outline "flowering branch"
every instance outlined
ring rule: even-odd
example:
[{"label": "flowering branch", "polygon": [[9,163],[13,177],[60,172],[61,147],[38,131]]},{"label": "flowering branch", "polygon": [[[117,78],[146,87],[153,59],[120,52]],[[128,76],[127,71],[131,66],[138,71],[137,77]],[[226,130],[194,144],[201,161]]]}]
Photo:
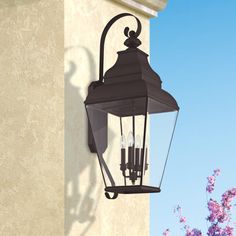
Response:
[{"label": "flowering branch", "polygon": [[[220,203],[211,198],[208,200],[207,205],[209,211],[209,215],[206,220],[212,224],[208,227],[207,236],[233,236],[234,228],[231,222],[232,221],[231,214],[232,207],[232,202],[236,196],[236,188],[232,188],[223,193]],[[194,228],[192,229],[187,223],[186,217],[182,216],[182,210],[180,206],[177,206],[174,210],[174,212],[177,216],[179,220],[179,223],[183,225],[183,229],[185,232],[185,236],[202,236],[202,232],[198,229]],[[212,194],[215,188],[216,177],[220,175],[220,169],[216,169],[211,176],[207,177],[207,182],[206,191],[208,194]],[[163,232],[163,236],[169,236],[170,230],[168,229]]]}]

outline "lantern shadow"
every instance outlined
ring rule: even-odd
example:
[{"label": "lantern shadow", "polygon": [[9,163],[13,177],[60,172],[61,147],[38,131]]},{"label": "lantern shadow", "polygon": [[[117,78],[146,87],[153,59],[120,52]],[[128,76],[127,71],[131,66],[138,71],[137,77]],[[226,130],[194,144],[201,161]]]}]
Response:
[{"label": "lantern shadow", "polygon": [[[69,66],[64,75],[65,83],[65,89],[64,93],[65,99],[65,138],[64,143],[65,147],[65,165],[64,163],[65,181],[64,201],[65,209],[65,227],[64,232],[65,236],[69,235],[74,223],[87,224],[80,236],[85,236],[95,221],[96,217],[95,214],[100,197],[103,196],[103,184],[95,188],[97,180],[96,171],[97,157],[95,154],[91,155],[87,141],[87,119],[84,104],[83,92],[87,93],[87,86],[85,91],[82,83],[84,78],[80,78],[78,68],[75,60],[67,60],[65,66]],[[89,75],[91,82],[95,79],[95,62],[91,53],[87,48],[80,46],[73,46],[65,49],[65,58],[69,50],[77,50],[78,53],[85,53],[88,61],[89,68],[87,68],[91,75]],[[81,179],[85,180],[87,176],[86,184]],[[113,133],[109,130],[112,137]]]}]

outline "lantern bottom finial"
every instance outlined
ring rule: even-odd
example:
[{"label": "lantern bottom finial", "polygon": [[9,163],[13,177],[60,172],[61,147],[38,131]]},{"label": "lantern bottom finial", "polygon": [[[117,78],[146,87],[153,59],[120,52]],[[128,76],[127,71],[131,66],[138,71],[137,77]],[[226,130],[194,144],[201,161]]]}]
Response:
[{"label": "lantern bottom finial", "polygon": [[107,197],[108,199],[113,200],[117,198],[118,197],[118,193],[116,192],[115,191],[113,197],[110,196],[109,192],[105,192],[106,199]]}]

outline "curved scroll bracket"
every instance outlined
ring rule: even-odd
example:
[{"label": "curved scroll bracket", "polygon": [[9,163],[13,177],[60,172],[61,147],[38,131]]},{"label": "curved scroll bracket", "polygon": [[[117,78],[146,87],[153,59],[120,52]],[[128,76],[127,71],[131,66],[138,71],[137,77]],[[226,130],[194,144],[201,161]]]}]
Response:
[{"label": "curved scroll bracket", "polygon": [[[90,119],[89,117],[90,122],[88,126],[88,141],[91,152],[97,152],[105,186],[106,186],[106,181],[104,176],[103,167],[112,186],[115,186],[115,183],[111,174],[102,156],[107,147],[107,114],[101,113],[100,111],[96,111],[96,113],[90,114]],[[89,93],[98,87],[103,85],[104,61],[104,49],[106,36],[111,26],[118,20],[123,17],[127,16],[131,16],[135,18],[137,22],[137,27],[136,31],[130,30],[129,27],[125,27],[124,32],[125,36],[129,38],[124,43],[127,47],[131,48],[135,48],[141,44],[141,42],[138,38],[141,32],[141,27],[142,29],[141,23],[138,18],[133,15],[129,13],[123,13],[114,17],[108,22],[103,31],[100,40],[100,50],[99,73],[99,80],[91,83],[89,87]],[[93,129],[98,130],[103,138],[99,144],[100,150],[97,150],[96,144],[94,141],[94,137],[90,127],[91,121],[94,125]],[[106,198],[112,200],[118,198],[118,193],[114,191],[113,195],[105,190],[105,194]]]},{"label": "curved scroll bracket", "polygon": [[[141,42],[137,37],[140,35],[142,26],[141,27],[141,23],[139,19],[133,15],[129,13],[123,13],[114,17],[108,22],[103,31],[100,40],[100,51],[99,72],[99,80],[91,83],[88,90],[88,93],[92,92],[96,87],[103,85],[104,62],[104,49],[106,36],[111,26],[118,20],[123,17],[127,16],[131,16],[135,18],[137,22],[137,28],[136,32],[129,29],[129,27],[125,27],[124,31],[124,35],[129,38],[123,43],[128,47],[135,47],[140,46]],[[97,110],[93,116],[97,126],[100,126],[101,130],[102,130],[104,139],[101,139],[100,141],[103,148],[103,153],[106,149],[107,147],[107,115],[98,111]],[[95,145],[94,138],[93,138],[90,126],[88,124],[88,143],[90,150],[93,154],[97,152]]]},{"label": "curved scroll bracket", "polygon": [[117,198],[118,197],[118,193],[113,193],[115,194],[111,197],[109,193],[107,192],[105,192],[106,199],[107,197],[109,200],[113,200]]},{"label": "curved scroll bracket", "polygon": [[[118,20],[123,17],[128,16],[132,16],[136,19],[137,23],[137,28],[136,32],[132,31],[129,31],[129,27],[125,27],[124,32],[125,36],[133,38],[135,38],[135,44],[133,45],[137,45],[137,46],[141,44],[141,41],[136,38],[140,35],[142,27],[139,19],[133,15],[129,13],[122,13],[114,17],[109,21],[105,27],[101,36],[100,43],[100,52],[99,77],[99,81],[102,82],[103,82],[103,78],[104,60],[104,48],[106,36],[111,26]],[[128,46],[132,44],[129,44],[125,43],[126,46]]]}]

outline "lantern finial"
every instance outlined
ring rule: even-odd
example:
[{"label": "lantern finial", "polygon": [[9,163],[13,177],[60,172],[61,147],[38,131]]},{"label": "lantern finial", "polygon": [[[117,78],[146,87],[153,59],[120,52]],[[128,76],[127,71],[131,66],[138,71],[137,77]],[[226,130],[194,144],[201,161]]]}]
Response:
[{"label": "lantern finial", "polygon": [[[133,15],[129,13],[122,13],[114,17],[108,22],[103,31],[101,36],[100,43],[100,54],[99,77],[99,81],[102,82],[103,82],[103,76],[104,58],[104,48],[106,36],[111,26],[118,20],[123,17],[128,16],[132,16],[136,19],[137,23],[137,28],[136,32],[132,31],[130,32],[130,36],[135,36],[136,38],[140,35],[141,31],[142,28],[141,23],[138,18]],[[129,27],[126,27],[124,31],[125,34],[128,38]]]},{"label": "lantern finial", "polygon": [[128,38],[124,43],[124,45],[128,47],[129,48],[136,48],[141,45],[141,41],[137,38],[139,36],[134,32],[136,31],[130,31],[129,33],[129,29],[127,26],[124,31],[125,36],[129,37]]}]

